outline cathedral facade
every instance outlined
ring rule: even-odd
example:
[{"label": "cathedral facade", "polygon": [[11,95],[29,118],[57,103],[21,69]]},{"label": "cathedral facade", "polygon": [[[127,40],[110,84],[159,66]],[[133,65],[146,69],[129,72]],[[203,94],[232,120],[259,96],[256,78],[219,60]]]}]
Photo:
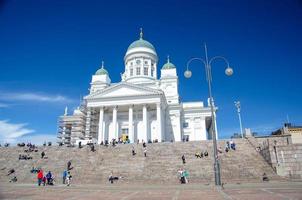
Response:
[{"label": "cathedral facade", "polygon": [[113,139],[131,143],[139,141],[154,142],[177,141],[187,140],[194,141],[211,139],[211,112],[210,107],[202,102],[181,102],[179,97],[178,88],[178,77],[175,65],[167,57],[167,62],[160,68],[160,77],[158,80],[158,57],[154,46],[149,42],[143,39],[143,34],[141,31],[139,39],[130,44],[124,57],[124,63],[125,69],[121,76],[121,81],[117,83],[111,83],[109,74],[105,67],[103,61],[101,66],[92,77],[91,85],[89,91],[91,92],[85,97],[82,105],[76,109],[72,115],[68,115],[66,109],[64,115],[59,117],[59,137],[62,143],[71,144],[76,144],[81,141],[83,144],[88,142],[99,143],[111,142]]}]

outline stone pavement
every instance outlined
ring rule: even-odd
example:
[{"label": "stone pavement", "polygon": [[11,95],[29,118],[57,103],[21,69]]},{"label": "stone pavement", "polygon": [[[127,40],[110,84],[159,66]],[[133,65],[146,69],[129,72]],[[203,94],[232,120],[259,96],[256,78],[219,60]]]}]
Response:
[{"label": "stone pavement", "polygon": [[63,199],[68,200],[78,200],[82,199],[95,200],[99,199],[114,200],[168,200],[198,200],[203,199],[210,200],[214,199],[241,200],[259,200],[263,199],[272,200],[302,200],[302,182],[277,182],[273,183],[256,183],[234,184],[225,184],[224,189],[214,187],[213,185],[201,184],[173,185],[128,185],[119,183],[111,185],[112,184],[100,185],[72,185],[69,187],[62,185],[41,187],[31,184],[6,184],[0,183],[0,199],[13,200],[59,200]]}]

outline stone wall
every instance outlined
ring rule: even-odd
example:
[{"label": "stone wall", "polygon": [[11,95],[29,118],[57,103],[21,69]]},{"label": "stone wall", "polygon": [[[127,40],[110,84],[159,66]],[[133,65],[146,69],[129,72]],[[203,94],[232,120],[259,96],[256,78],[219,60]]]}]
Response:
[{"label": "stone wall", "polygon": [[249,142],[256,148],[263,157],[273,168],[277,173],[279,175],[283,177],[287,177],[293,179],[302,179],[302,144],[293,144],[290,136],[283,136],[279,137],[275,136],[273,137],[249,138]]}]

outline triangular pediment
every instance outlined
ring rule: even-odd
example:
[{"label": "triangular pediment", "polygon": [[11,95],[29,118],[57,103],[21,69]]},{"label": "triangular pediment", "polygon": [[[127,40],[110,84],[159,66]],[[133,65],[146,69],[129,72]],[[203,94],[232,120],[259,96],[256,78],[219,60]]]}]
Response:
[{"label": "triangular pediment", "polygon": [[160,90],[144,87],[132,84],[126,83],[120,83],[115,85],[114,85],[107,88],[101,91],[91,94],[86,97],[88,99],[110,98],[120,97],[135,96],[141,96],[156,95],[160,95],[164,93]]}]

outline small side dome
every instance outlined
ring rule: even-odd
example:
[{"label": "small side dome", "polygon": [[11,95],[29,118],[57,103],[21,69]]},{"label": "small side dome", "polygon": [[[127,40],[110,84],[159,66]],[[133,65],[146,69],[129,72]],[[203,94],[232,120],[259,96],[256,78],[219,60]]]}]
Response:
[{"label": "small side dome", "polygon": [[105,69],[104,68],[104,63],[102,60],[102,64],[101,68],[96,71],[95,75],[109,75],[108,71]]},{"label": "small side dome", "polygon": [[176,68],[174,64],[170,62],[169,55],[167,58],[167,63],[163,65],[162,69],[172,69]]}]

